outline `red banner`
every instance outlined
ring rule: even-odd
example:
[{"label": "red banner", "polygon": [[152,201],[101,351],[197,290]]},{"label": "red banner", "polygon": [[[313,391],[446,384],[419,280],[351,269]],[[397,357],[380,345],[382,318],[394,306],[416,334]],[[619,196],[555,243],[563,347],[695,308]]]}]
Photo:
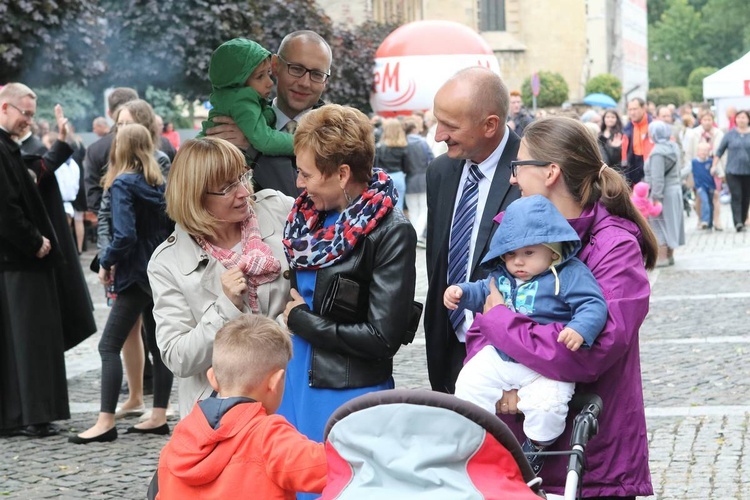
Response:
[{"label": "red banner", "polygon": [[745,80],[744,83],[744,95],[750,95],[750,80]]}]

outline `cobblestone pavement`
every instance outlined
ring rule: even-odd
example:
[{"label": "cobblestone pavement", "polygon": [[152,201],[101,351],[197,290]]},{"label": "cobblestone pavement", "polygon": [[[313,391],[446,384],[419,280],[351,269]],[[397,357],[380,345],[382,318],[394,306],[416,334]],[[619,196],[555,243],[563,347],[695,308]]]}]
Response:
[{"label": "cobblestone pavement", "polygon": [[[750,238],[747,233],[698,231],[694,217],[687,220],[687,244],[675,252],[676,266],[651,272],[652,306],[641,332],[641,355],[650,447],[650,462],[656,499],[750,499],[750,403],[747,396],[750,383],[750,368],[745,360],[750,349]],[[67,444],[67,435],[38,440],[20,437],[0,439],[0,496],[32,498],[143,498],[166,437],[124,435],[124,430],[136,420],[118,422],[120,437],[113,443],[79,446]],[[66,355],[73,419],[60,423],[66,431],[79,432],[95,422],[99,396],[98,333]],[[398,387],[427,388],[423,331],[419,332],[413,344],[402,349],[396,357],[394,378]],[[108,311],[95,276],[86,271],[96,305],[97,324],[103,327]],[[418,252],[417,300],[424,300],[427,285],[424,269],[424,251]],[[730,227],[728,207],[724,206],[725,227]],[[85,269],[93,254],[84,254],[82,261]]]}]

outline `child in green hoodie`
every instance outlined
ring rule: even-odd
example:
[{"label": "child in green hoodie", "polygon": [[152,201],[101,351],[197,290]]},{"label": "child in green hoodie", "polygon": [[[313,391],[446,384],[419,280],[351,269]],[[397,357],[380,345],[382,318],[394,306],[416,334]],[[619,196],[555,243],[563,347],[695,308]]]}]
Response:
[{"label": "child in green hoodie", "polygon": [[209,114],[208,119],[202,123],[203,129],[200,135],[205,135],[207,129],[214,126],[213,118],[217,116],[230,116],[235,122],[255,150],[270,156],[293,156],[293,135],[278,131],[274,128],[276,117],[274,111],[267,101],[274,84],[271,78],[270,52],[256,42],[242,38],[235,38],[219,46],[212,55],[209,68],[209,75],[212,85],[212,92],[209,98],[213,107]]}]

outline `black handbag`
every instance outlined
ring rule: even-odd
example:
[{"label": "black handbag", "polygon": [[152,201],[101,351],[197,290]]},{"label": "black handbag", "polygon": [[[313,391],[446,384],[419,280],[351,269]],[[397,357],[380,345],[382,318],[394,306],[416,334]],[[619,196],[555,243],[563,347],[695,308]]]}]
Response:
[{"label": "black handbag", "polygon": [[[320,314],[324,317],[340,323],[359,323],[367,321],[368,303],[368,288],[357,281],[337,273],[333,278],[323,298]],[[409,320],[407,328],[401,344],[406,345],[412,342],[418,329],[423,307],[421,303],[413,301],[409,314]]]},{"label": "black handbag", "polygon": [[367,288],[362,286],[356,281],[339,274],[335,274],[324,296],[321,306],[321,315],[339,323],[357,323],[366,321],[368,304],[367,297]]},{"label": "black handbag", "polygon": [[94,257],[89,266],[89,269],[93,272],[98,274],[98,273],[100,269],[99,257],[98,252]]}]

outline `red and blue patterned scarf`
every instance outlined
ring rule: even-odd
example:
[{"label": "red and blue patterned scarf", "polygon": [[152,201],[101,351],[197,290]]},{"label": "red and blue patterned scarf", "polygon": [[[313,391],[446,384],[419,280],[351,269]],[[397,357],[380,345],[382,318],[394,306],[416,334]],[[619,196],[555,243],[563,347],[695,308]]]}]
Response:
[{"label": "red and blue patterned scarf", "polygon": [[385,172],[379,169],[373,169],[373,176],[367,189],[344,210],[334,224],[327,227],[322,227],[327,213],[316,210],[313,203],[305,190],[296,200],[284,229],[284,248],[291,268],[312,270],[328,267],[346,258],[360,240],[373,231],[384,217],[394,208],[396,202],[393,182]]}]

